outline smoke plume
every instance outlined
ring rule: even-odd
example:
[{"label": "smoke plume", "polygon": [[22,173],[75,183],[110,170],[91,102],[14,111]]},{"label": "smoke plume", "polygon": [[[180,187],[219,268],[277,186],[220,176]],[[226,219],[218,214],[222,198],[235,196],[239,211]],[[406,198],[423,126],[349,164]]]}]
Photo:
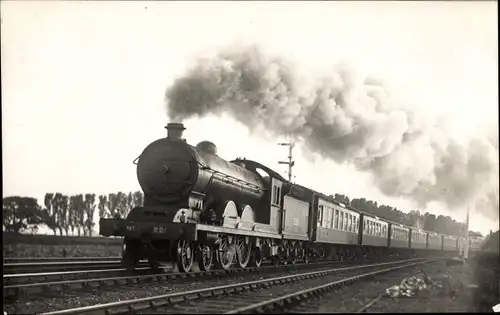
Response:
[{"label": "smoke plume", "polygon": [[486,137],[474,139],[465,144],[459,143],[451,138],[445,130],[419,117],[415,112],[396,101],[379,81],[372,78],[360,78],[341,63],[329,76],[320,79],[309,89],[305,90],[300,83],[300,78],[283,59],[270,57],[262,53],[257,48],[251,47],[246,49],[226,51],[209,60],[201,60],[182,77],[177,79],[167,91],[166,96],[167,111],[171,119],[178,120],[209,114],[229,113],[236,119],[251,128],[261,126],[277,136],[292,135],[305,143],[306,149],[340,163],[353,163],[360,171],[367,171],[374,175],[376,185],[387,196],[406,196],[423,206],[432,201],[442,201],[452,210],[463,206],[472,200],[477,200],[477,209],[491,219],[498,219],[498,144]]}]

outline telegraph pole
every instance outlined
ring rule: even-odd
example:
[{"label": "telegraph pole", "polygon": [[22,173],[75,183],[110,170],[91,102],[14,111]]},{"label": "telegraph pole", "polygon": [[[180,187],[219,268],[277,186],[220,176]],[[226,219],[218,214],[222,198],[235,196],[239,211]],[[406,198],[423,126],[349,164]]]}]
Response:
[{"label": "telegraph pole", "polygon": [[288,146],[289,148],[288,162],[280,161],[279,160],[278,164],[284,164],[288,165],[288,178],[291,183],[292,181],[292,167],[293,167],[295,162],[292,159],[292,151],[295,144],[292,141],[285,143],[278,143],[278,145],[284,146]]},{"label": "telegraph pole", "polygon": [[464,257],[466,261],[468,258],[469,246],[470,241],[469,234],[469,219],[470,209],[470,205],[467,206],[466,226],[466,240],[464,252]]}]

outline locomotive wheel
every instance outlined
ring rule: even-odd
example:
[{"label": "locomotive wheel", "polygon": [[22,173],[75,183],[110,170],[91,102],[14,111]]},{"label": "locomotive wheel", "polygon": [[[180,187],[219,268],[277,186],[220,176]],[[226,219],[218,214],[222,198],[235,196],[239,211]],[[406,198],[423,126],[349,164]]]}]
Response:
[{"label": "locomotive wheel", "polygon": [[255,247],[256,248],[253,248],[251,257],[250,261],[250,265],[253,267],[260,267],[262,263],[263,259],[262,258],[262,254],[259,248]]},{"label": "locomotive wheel", "polygon": [[226,270],[230,269],[231,265],[233,262],[235,254],[235,250],[234,245],[229,244],[228,240],[229,239],[225,238],[221,240],[221,242],[217,251],[218,261],[219,264],[222,269]]},{"label": "locomotive wheel", "polygon": [[236,250],[237,261],[240,268],[246,268],[249,262],[251,254],[251,249],[250,244],[246,244],[245,242],[245,238],[244,237],[240,237],[237,239]]},{"label": "locomotive wheel", "polygon": [[192,247],[188,241],[184,240],[179,240],[177,243],[177,265],[180,272],[184,272],[186,273],[190,271],[192,267],[194,258]]},{"label": "locomotive wheel", "polygon": [[214,252],[211,246],[207,245],[201,245],[197,253],[197,260],[199,267],[201,271],[208,271],[211,269],[213,260],[213,254]]}]

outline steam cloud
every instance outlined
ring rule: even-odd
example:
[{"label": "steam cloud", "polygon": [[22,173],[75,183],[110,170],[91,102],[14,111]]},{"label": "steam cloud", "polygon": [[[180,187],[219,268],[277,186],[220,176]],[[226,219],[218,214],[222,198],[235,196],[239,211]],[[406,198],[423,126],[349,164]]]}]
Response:
[{"label": "steam cloud", "polygon": [[166,93],[167,110],[171,119],[178,120],[209,114],[229,113],[236,119],[249,127],[262,126],[277,136],[290,135],[303,140],[307,149],[340,163],[353,163],[359,170],[372,172],[377,186],[385,195],[409,197],[423,206],[432,201],[442,201],[452,210],[463,206],[472,200],[476,200],[476,209],[495,221],[499,216],[498,169],[498,138],[476,138],[464,145],[454,140],[441,128],[431,125],[411,110],[398,104],[380,82],[372,78],[358,78],[342,64],[328,77],[321,79],[307,91],[302,88],[299,78],[283,59],[266,56],[254,46],[246,49],[224,51],[211,60],[201,60],[182,77],[176,80]]}]

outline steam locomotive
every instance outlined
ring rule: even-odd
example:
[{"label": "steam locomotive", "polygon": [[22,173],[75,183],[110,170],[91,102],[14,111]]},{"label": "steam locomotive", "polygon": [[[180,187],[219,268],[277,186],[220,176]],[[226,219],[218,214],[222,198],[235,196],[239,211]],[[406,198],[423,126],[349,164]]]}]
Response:
[{"label": "steam locomotive", "polygon": [[185,127],[179,123],[169,123],[166,127],[168,136],[150,143],[139,156],[137,163],[137,177],[144,194],[144,205],[131,210],[126,219],[116,218],[100,218],[100,235],[124,237],[122,259],[125,266],[133,269],[141,259],[147,259],[152,267],[157,267],[160,262],[174,262],[181,272],[190,272],[195,260],[202,271],[217,268],[229,269],[235,264],[243,269],[248,265],[260,266],[265,259],[275,264],[295,263],[298,259],[307,262],[312,259],[342,259],[362,257],[369,255],[442,255],[447,252],[453,255],[463,251],[464,239],[420,230],[382,219],[339,202],[332,197],[286,180],[278,173],[256,161],[241,159],[227,161],[218,156],[216,146],[207,140],[191,147],[182,136]]}]

